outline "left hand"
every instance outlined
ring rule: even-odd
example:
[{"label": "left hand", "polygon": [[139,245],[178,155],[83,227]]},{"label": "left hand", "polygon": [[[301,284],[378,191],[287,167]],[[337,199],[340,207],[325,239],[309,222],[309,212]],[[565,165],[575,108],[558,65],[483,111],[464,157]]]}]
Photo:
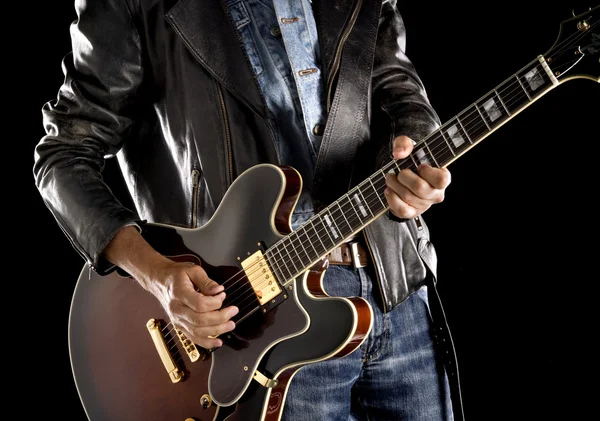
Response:
[{"label": "left hand", "polygon": [[[445,197],[445,191],[451,181],[450,172],[445,168],[436,168],[426,164],[419,164],[416,173],[412,170],[408,169],[401,170],[396,176],[392,172],[385,177],[387,186],[385,193],[391,212],[398,218],[412,219],[422,214],[434,204],[442,202]],[[412,151],[414,144],[413,140],[406,136],[399,136],[394,140],[393,153],[394,160],[408,157]]]}]

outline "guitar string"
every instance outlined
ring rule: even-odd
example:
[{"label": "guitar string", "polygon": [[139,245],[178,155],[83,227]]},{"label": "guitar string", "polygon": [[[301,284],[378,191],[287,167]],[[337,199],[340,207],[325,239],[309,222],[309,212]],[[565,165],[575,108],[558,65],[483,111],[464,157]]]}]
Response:
[{"label": "guitar string", "polygon": [[[430,150],[432,156],[434,160],[436,160],[435,156],[437,148],[438,153],[440,148],[446,149],[445,140],[442,132],[441,131],[448,123],[453,121],[455,119],[454,117],[443,125],[429,136],[416,144],[415,147],[416,148],[423,144],[427,147],[431,147],[431,145],[428,145],[426,142],[432,135],[439,134],[441,135],[441,146],[435,148]],[[466,116],[460,121],[464,123],[463,124],[464,131],[468,138],[468,134],[473,128],[473,126],[467,127],[469,123],[464,124],[467,118],[474,116],[476,117],[478,121],[482,120],[481,116],[476,112],[472,112],[464,115]],[[516,88],[520,90],[521,94],[515,98],[520,101],[526,98],[528,102],[532,102],[535,98],[530,99],[527,95],[523,95],[524,91],[520,83],[517,82],[515,85],[514,81],[510,86],[513,93]],[[234,282],[233,286],[238,282],[244,279],[243,274],[246,272],[240,271],[224,282],[223,281],[223,285],[233,280]],[[506,93],[506,89],[501,91],[504,95],[508,95],[503,99],[498,93],[498,96],[500,99],[505,101],[505,105],[514,105],[514,98],[509,98],[508,96],[510,92]],[[372,205],[369,201],[373,195],[377,196],[377,200],[375,202],[381,201],[381,197],[377,193],[377,188],[373,184],[373,188],[375,192],[366,197],[366,201],[370,209]],[[284,237],[280,240],[280,242],[287,237],[291,237],[295,234],[306,255],[306,256],[310,258],[306,250],[303,246],[296,232],[293,232]],[[483,124],[476,122],[474,127],[479,127],[484,129],[489,132],[494,131],[489,129],[485,124]],[[256,297],[254,290],[250,289],[248,297],[242,300],[242,302],[237,301],[240,305],[242,303],[248,298]],[[324,231],[328,233],[326,228],[321,221],[321,224],[324,228],[318,231],[315,229],[313,224],[313,231],[315,231],[317,237],[319,237],[320,232]],[[394,160],[384,166],[384,168],[388,167],[392,168],[393,164],[398,168],[398,160]],[[357,213],[356,209],[353,209],[357,217],[353,217],[350,215],[351,221],[360,220]],[[348,226],[351,227],[350,222],[346,216],[343,212],[342,215]],[[384,181],[385,186],[385,176],[374,180],[376,182]],[[333,211],[329,210],[329,214],[334,218],[334,224],[336,221]],[[235,275],[236,276],[242,273],[242,277],[240,279],[234,280]],[[545,72],[541,64],[537,64],[534,68],[540,67],[543,72]],[[525,68],[529,67],[533,63],[537,60],[537,59],[530,62]],[[341,234],[341,230],[339,228],[339,221],[337,221],[336,226]],[[314,239],[315,236],[309,237],[307,233],[307,238],[310,240]],[[290,242],[292,246],[295,250],[295,246],[293,244],[293,238]],[[334,203],[340,208],[339,200]],[[369,179],[369,181],[373,182],[372,178],[375,176],[373,174]],[[511,79],[509,78],[500,85],[503,85]],[[507,117],[511,118],[512,116],[511,114],[507,114],[504,118]],[[240,312],[237,314],[242,314],[243,310],[244,309],[240,308]],[[301,257],[296,250],[297,257],[301,259]],[[477,101],[470,106],[476,105],[480,101]],[[411,163],[408,167],[412,167],[415,164]],[[457,117],[463,113],[459,113],[456,117],[457,120],[459,118]],[[277,250],[281,256],[281,252],[277,247]],[[256,264],[252,264],[247,268],[251,268],[251,267]],[[486,97],[492,93],[485,95],[482,99]],[[228,295],[231,296],[233,292],[229,292]],[[512,101],[512,104],[508,104],[508,101]],[[286,247],[286,251],[289,256],[289,252]],[[352,204],[351,202],[348,198],[348,203]],[[273,248],[274,247],[270,247],[267,252]],[[302,260],[300,260],[300,264],[303,265]],[[248,273],[250,275],[256,271]],[[403,160],[404,161],[408,161],[408,158]],[[517,72],[515,76],[519,77]],[[596,23],[591,26],[594,27]],[[293,264],[293,259],[290,259],[292,262]],[[261,270],[260,266],[258,270]],[[230,286],[226,288],[232,288]],[[508,106],[505,108],[509,108]],[[250,278],[250,276],[247,277]],[[583,36],[585,35],[580,35]],[[546,73],[541,73],[544,74]],[[498,124],[500,123],[495,123]],[[382,210],[386,207],[383,208]],[[341,207],[340,210],[341,212]],[[294,266],[295,268],[295,263]],[[297,272],[297,267],[296,270]],[[289,268],[288,271],[289,273]]]},{"label": "guitar string", "polygon": [[[500,90],[502,91],[497,91],[499,97],[503,99],[505,104],[508,108],[516,103],[521,103],[522,100],[527,100],[525,101],[530,102],[534,99],[530,99],[525,93],[525,96],[523,88],[519,82],[515,83],[513,82],[509,85],[510,91],[507,89]],[[471,112],[464,115],[461,120],[464,131],[467,136],[470,140],[469,132],[472,132],[474,126],[470,124],[469,117],[475,116],[476,120],[475,127],[483,128],[487,131],[492,131],[488,127],[481,123],[482,118],[478,112]],[[437,161],[436,156],[436,152],[439,152],[440,147],[447,150],[444,137],[441,131],[445,125],[441,125],[439,129],[431,134],[434,135],[439,133],[442,137],[437,139],[440,140],[441,138],[440,146],[433,148],[429,145],[426,144],[426,147],[428,147],[434,160]],[[246,308],[241,305],[248,299],[255,297],[255,291],[250,288],[245,282],[242,286],[246,286],[251,290],[245,292],[249,295],[247,297],[242,299],[242,301],[235,301],[231,303],[239,306],[241,311],[237,314],[243,314]],[[356,216],[349,215],[350,221],[342,212],[342,216],[346,222],[347,225],[352,229],[350,223],[358,220],[362,223],[355,209],[354,209]],[[341,219],[335,217],[335,211],[329,209],[329,213],[332,217],[337,228],[340,233],[342,233],[342,231],[339,227]],[[376,203],[382,199],[377,194],[377,188],[373,185],[375,192],[366,197],[366,201],[370,210],[372,207],[372,203],[368,202],[372,195],[377,195],[377,199]],[[321,223],[324,228],[319,231],[315,230],[313,224],[313,230],[319,237],[320,232],[325,231],[327,232],[327,228]],[[510,94],[514,92],[517,88],[520,94],[515,97],[510,97]],[[398,167],[398,161],[388,163],[385,167],[391,167],[390,163]],[[302,258],[295,249],[297,256],[300,260],[301,268],[303,265]],[[544,71],[540,64],[537,64],[533,68]],[[384,177],[373,180],[377,183],[381,181],[385,181]],[[302,245],[305,255],[311,259],[309,255],[305,248]],[[289,233],[292,234],[296,234],[296,238],[298,239],[300,246],[302,244],[297,233]],[[513,116],[505,110],[508,114],[501,116],[504,118]],[[233,277],[223,283],[224,285],[231,281],[235,279]],[[339,201],[336,201],[335,205],[336,204],[341,212]],[[418,143],[415,147],[419,147],[421,143],[426,143],[424,139],[424,141]],[[307,233],[307,237],[309,240],[313,240],[315,236],[309,237]],[[248,273],[248,279],[254,273],[257,271]],[[241,279],[235,280],[234,285],[241,280],[243,280],[243,276]],[[296,249],[293,243],[293,238],[290,242],[293,248]],[[232,297],[235,291],[227,293]],[[528,64],[526,68],[536,61],[534,60]],[[289,252],[284,245],[285,250],[289,255]],[[277,250],[281,257],[281,253],[278,248]],[[508,80],[504,82],[500,85],[504,85]],[[448,122],[451,122],[455,119],[453,118]],[[250,268],[255,264],[253,264],[248,267]],[[297,272],[297,269],[295,263],[294,265]],[[515,76],[519,77],[517,72]],[[412,167],[413,163],[408,166]],[[471,107],[477,103],[476,101]],[[293,259],[288,259],[291,260],[293,264]],[[502,96],[499,95],[502,92]],[[492,94],[487,94],[484,98],[488,95]],[[250,279],[250,280],[252,284],[252,279]],[[463,113],[456,115],[458,116]],[[372,180],[373,176],[370,177]],[[349,200],[347,201],[351,204]],[[239,274],[243,272],[238,272]]]},{"label": "guitar string", "polygon": [[[509,87],[513,91],[517,89],[521,93],[518,97],[519,101],[525,99],[528,103],[533,102],[533,100],[538,97],[534,94],[534,98],[530,99],[527,95],[525,89],[521,86],[520,79],[517,79],[517,83],[513,82],[512,77],[504,81],[498,86],[503,86],[510,82]],[[463,127],[465,121],[470,118],[475,117],[477,126],[484,129],[487,132],[491,133],[493,130],[488,128],[485,124],[485,120],[482,121],[482,118],[476,108],[473,112],[465,113],[466,109],[457,116],[457,122],[459,121],[458,116],[462,115]],[[562,54],[564,51],[564,46],[570,43],[574,39],[578,39],[587,36],[587,33],[576,33],[576,35],[571,36],[567,38],[564,42],[557,44],[561,48],[555,48],[557,54]],[[544,69],[537,58],[529,63],[522,69],[513,76],[519,77],[519,73],[524,69],[531,69],[532,64],[535,63],[534,69],[536,69],[541,74],[548,78]],[[449,124],[447,123],[441,126],[439,130],[431,134],[434,135],[438,135],[442,136],[437,140],[442,140],[440,147],[446,149],[445,141],[446,141],[445,137],[442,131]],[[498,94],[499,99],[503,100],[506,102],[511,101],[507,97],[506,89],[500,91],[496,90]],[[473,129],[472,120],[467,123],[469,127],[465,127],[463,131],[468,137],[468,133]],[[507,112],[507,114],[503,116],[503,119],[499,122],[494,123],[494,128],[497,128],[500,122],[504,121],[506,117],[512,118],[513,114]],[[426,147],[432,148],[426,142],[429,138],[425,139],[417,145],[415,147],[419,146],[424,143]],[[476,107],[476,104],[484,98],[488,96],[492,97],[492,93],[488,93],[478,101],[472,104]],[[565,67],[570,67],[570,65],[578,60],[579,58],[562,66]],[[436,160],[436,154],[437,150],[432,150],[431,156]],[[511,108],[512,103],[508,103],[506,108]],[[598,23],[594,23],[591,27],[593,28]],[[449,121],[451,123],[454,118]],[[461,152],[460,151],[457,147],[457,151]],[[519,112],[519,109],[515,110]],[[474,144],[471,141],[470,144]],[[292,247],[293,245],[293,239],[292,241]],[[279,251],[278,247],[276,251]],[[452,149],[447,149],[450,151]],[[504,110],[502,113],[504,114]]]},{"label": "guitar string", "polygon": [[[373,205],[374,201],[376,205],[379,201],[382,205],[383,204],[381,196],[376,192],[383,187],[385,189],[385,177],[379,177],[372,181],[373,176],[369,178],[371,178],[371,182],[375,192],[370,194],[365,197],[363,193],[363,196],[372,214],[372,209],[376,209]],[[243,314],[246,309],[242,304],[248,299],[252,298],[252,297],[256,298],[254,291],[250,290],[245,298],[242,295],[242,300],[235,301],[236,296],[231,304],[237,304],[241,311],[237,314]],[[362,220],[358,216],[358,212],[354,208],[354,214],[356,215],[349,214],[347,218],[342,212],[342,214],[352,231],[352,223],[358,221],[362,224]],[[509,90],[505,89],[501,93],[503,94],[505,102],[511,105],[515,101],[514,97],[509,96],[511,92],[515,92],[513,88],[510,92],[506,92]],[[329,206],[328,212],[332,217],[337,228],[341,233],[342,231],[339,227],[341,220],[336,217],[334,212]],[[522,94],[516,97],[518,101],[526,97]],[[436,149],[431,149],[431,154],[435,156],[436,152]],[[231,281],[235,279],[233,277],[223,283],[224,285]],[[310,240],[314,239],[315,235],[310,236],[308,233],[307,235]],[[228,292],[228,296],[232,297],[234,296],[233,292]],[[300,265],[303,265],[301,256],[297,255],[300,259]],[[248,278],[251,278],[251,275],[256,271],[248,273]],[[294,238],[290,235],[291,241],[288,241],[293,244]],[[464,121],[467,121],[469,115],[463,117]],[[285,251],[289,254],[288,247],[284,246]],[[313,225],[313,229],[316,233],[319,237],[319,232],[314,229],[314,223]],[[373,196],[377,196],[377,200],[371,200]],[[300,241],[297,233],[290,233],[292,234],[296,234],[296,238]],[[319,231],[325,231],[327,232],[327,228],[324,228]],[[277,250],[281,257],[281,252],[278,248]],[[298,269],[294,263],[294,267],[297,272]],[[239,279],[234,281],[234,286],[239,280]],[[465,127],[466,131],[469,132],[469,128]],[[292,259],[288,259],[288,261],[294,261],[293,257]],[[378,185],[383,181],[383,186]],[[390,167],[390,163],[388,163],[386,167]],[[397,162],[392,163],[397,166]],[[337,205],[340,205],[338,200]],[[251,267],[255,264],[253,264],[248,267]],[[481,126],[483,124],[477,123]],[[441,145],[445,147],[444,143]],[[246,282],[243,284],[247,286]],[[473,115],[476,113],[470,113]],[[360,185],[358,189],[360,191]],[[347,220],[349,216],[350,220]],[[294,248],[297,254],[295,246]],[[411,167],[413,164],[411,162]],[[350,205],[352,203],[349,201]],[[243,272],[238,272],[239,274]],[[230,286],[228,289],[232,288]],[[333,242],[333,239],[330,240]],[[376,213],[378,213],[377,209]],[[321,221],[321,225],[323,225]]]},{"label": "guitar string", "polygon": [[[479,118],[478,113],[472,112],[469,114],[462,118],[467,118],[474,115]],[[240,280],[241,279],[235,280],[233,277],[228,280],[224,282],[223,281],[223,285],[227,284],[228,282],[234,280],[234,286],[236,282]],[[516,84],[515,85],[513,81],[514,90],[519,88],[523,89],[520,84],[521,83]],[[443,138],[443,134],[441,130],[444,126],[443,124],[438,131],[442,136],[442,140]],[[527,68],[533,63],[538,60],[536,59],[529,63],[528,64],[528,65],[524,67]],[[541,69],[537,69],[540,65],[541,64],[536,64],[535,68],[538,70],[543,70],[543,68]],[[435,161],[435,153],[436,152],[432,151],[432,156]],[[290,243],[294,249],[296,248],[294,245],[293,240]],[[478,126],[484,127],[484,124],[478,123],[477,122]],[[519,98],[524,98],[526,97],[522,95],[521,94]],[[466,133],[468,137],[468,134],[469,130],[465,130]],[[308,254],[304,248],[302,247],[305,251],[305,253],[308,257]],[[585,36],[582,34],[578,34],[578,36]],[[240,272],[237,274],[233,276],[236,276],[242,272]],[[506,83],[509,79],[507,79],[508,80],[502,83]],[[301,266],[304,266],[301,261]],[[251,265],[248,267],[250,268],[253,266]],[[442,144],[442,146],[444,146],[445,147],[446,146]],[[302,246],[302,243],[299,244]],[[518,76],[518,72],[516,75]],[[504,94],[504,90],[502,93]],[[452,121],[453,119],[449,120]],[[232,292],[228,293],[231,294]],[[292,262],[293,264],[293,259]]]}]

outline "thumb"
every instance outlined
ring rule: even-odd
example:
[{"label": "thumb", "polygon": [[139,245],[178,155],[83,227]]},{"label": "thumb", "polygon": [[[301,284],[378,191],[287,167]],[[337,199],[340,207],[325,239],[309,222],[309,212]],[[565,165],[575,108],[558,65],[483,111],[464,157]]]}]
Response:
[{"label": "thumb", "polygon": [[393,143],[393,147],[392,154],[394,159],[401,159],[407,157],[412,151],[415,143],[412,139],[407,136],[402,135],[395,138]]},{"label": "thumb", "polygon": [[189,278],[194,285],[197,291],[209,296],[218,294],[224,290],[224,287],[215,281],[210,278],[206,272],[200,265],[194,265],[189,267],[187,271]]}]

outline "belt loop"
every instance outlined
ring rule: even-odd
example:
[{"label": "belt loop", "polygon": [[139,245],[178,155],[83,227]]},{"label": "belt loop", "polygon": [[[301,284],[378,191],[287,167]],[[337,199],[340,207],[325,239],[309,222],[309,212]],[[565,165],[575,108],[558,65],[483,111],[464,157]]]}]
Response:
[{"label": "belt loop", "polygon": [[358,247],[359,242],[352,242],[348,245],[350,245],[351,254],[353,265],[355,269],[363,267],[367,266],[365,265],[367,264],[362,264],[360,263],[360,259]]}]

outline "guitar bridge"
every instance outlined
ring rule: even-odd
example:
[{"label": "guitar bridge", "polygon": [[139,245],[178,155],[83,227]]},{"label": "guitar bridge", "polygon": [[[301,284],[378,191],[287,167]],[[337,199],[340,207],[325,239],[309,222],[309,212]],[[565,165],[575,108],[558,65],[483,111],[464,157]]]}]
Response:
[{"label": "guitar bridge", "polygon": [[208,351],[202,348],[198,349],[194,343],[190,340],[187,337],[180,329],[174,329],[187,355],[191,362],[202,361],[206,359],[209,355]]},{"label": "guitar bridge", "polygon": [[169,351],[164,338],[161,332],[161,327],[160,322],[153,318],[148,321],[146,325],[161,360],[169,377],[173,383],[178,383],[183,379],[184,373],[176,364],[172,356]]}]

